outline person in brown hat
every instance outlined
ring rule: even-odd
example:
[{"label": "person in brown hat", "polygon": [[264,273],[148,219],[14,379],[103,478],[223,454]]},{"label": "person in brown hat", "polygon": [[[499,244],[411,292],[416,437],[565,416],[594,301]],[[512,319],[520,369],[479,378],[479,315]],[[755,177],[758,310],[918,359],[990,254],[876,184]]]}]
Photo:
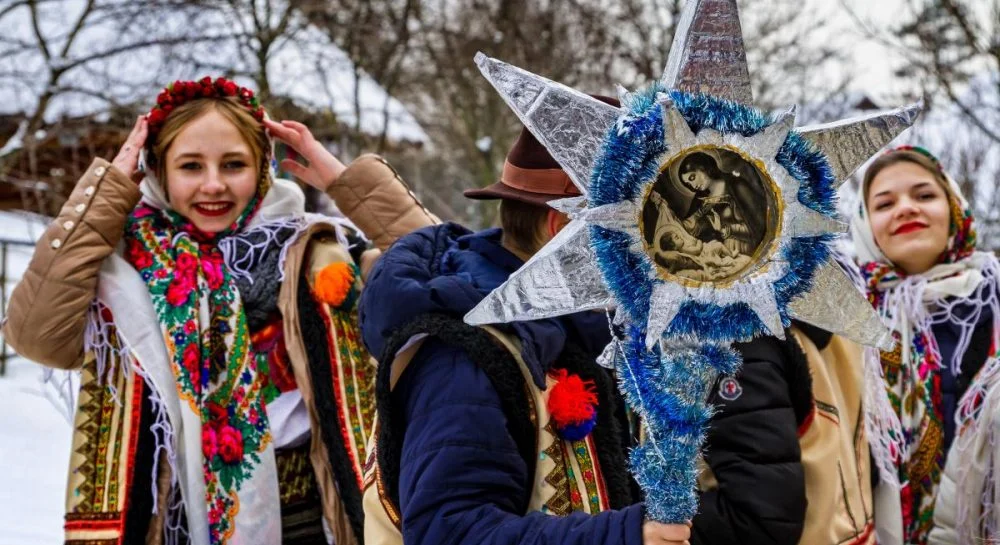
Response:
[{"label": "person in brown hat", "polygon": [[500,199],[500,227],[475,233],[453,223],[421,229],[398,240],[374,266],[359,304],[362,334],[367,347],[380,361],[376,387],[378,423],[364,484],[365,544],[541,544],[596,545],[687,544],[690,526],[648,522],[628,474],[625,458],[627,424],[610,374],[595,361],[611,336],[603,313],[585,312],[556,318],[484,327],[466,326],[463,316],[518,269],[568,222],[568,217],[546,205],[550,200],[580,195],[565,172],[528,130],[523,130],[508,154],[499,182],[464,194],[471,199]]},{"label": "person in brown hat", "polygon": [[[500,222],[504,247],[526,261],[569,222],[568,217],[548,206],[549,201],[582,195],[566,172],[527,128],[523,128],[508,153],[503,166],[500,180],[484,188],[465,190],[462,195],[473,200],[500,200]],[[618,107],[620,102],[616,99],[599,95],[590,95],[603,102]]]},{"label": "person in brown hat", "polygon": [[507,156],[502,171],[500,180],[484,188],[465,190],[464,197],[477,200],[500,200],[500,223],[502,227],[504,246],[525,260],[536,252],[568,222],[568,217],[546,205],[550,200],[579,196],[579,191],[566,173],[548,152],[527,129],[523,129]]}]

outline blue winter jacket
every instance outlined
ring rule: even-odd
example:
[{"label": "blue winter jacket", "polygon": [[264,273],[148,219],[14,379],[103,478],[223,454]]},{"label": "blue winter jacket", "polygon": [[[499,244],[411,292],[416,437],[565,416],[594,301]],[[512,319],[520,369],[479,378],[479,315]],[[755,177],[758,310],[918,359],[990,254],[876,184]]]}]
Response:
[{"label": "blue winter jacket", "polygon": [[[564,517],[522,512],[532,489],[527,467],[508,431],[499,396],[487,377],[466,352],[433,338],[426,341],[401,376],[392,394],[393,405],[402,408],[405,427],[400,465],[399,500],[404,541],[408,545],[483,544],[642,545],[643,505],[592,515],[577,513]],[[426,313],[444,313],[459,319],[524,263],[500,245],[500,229],[473,233],[453,223],[421,229],[397,241],[380,259],[369,276],[359,307],[363,340],[372,354],[380,355],[394,330]],[[538,384],[544,384],[544,373],[567,343],[573,343],[596,355],[609,339],[606,317],[598,313],[583,313],[568,317],[505,325],[522,340],[524,359]]]}]

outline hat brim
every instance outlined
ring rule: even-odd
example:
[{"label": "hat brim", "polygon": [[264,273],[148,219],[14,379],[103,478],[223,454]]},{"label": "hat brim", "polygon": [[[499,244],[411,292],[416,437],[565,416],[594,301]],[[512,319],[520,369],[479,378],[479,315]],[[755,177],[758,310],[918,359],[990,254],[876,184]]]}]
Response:
[{"label": "hat brim", "polygon": [[484,188],[464,190],[463,194],[466,198],[477,200],[489,200],[504,199],[513,200],[540,206],[547,206],[548,202],[554,200],[564,198],[573,197],[579,195],[559,194],[553,194],[529,192],[511,187],[500,182],[496,182]]}]

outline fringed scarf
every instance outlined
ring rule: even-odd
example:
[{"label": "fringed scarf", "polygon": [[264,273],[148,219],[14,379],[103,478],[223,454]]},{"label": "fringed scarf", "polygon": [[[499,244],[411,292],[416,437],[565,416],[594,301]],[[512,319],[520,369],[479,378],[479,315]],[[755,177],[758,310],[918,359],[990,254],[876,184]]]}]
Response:
[{"label": "fringed scarf", "polygon": [[270,184],[270,176],[264,176],[257,193],[237,221],[225,231],[213,234],[202,233],[187,220],[166,207],[157,208],[145,200],[132,212],[126,224],[125,257],[140,274],[147,286],[163,333],[182,405],[189,409],[198,422],[183,421],[185,426],[200,425],[201,449],[210,544],[226,544],[237,530],[235,520],[242,507],[269,504],[277,512],[278,506],[274,492],[276,481],[264,392],[267,377],[258,368],[258,356],[251,345],[247,319],[236,283],[224,260],[218,241],[243,229],[256,212]]},{"label": "fringed scarf", "polygon": [[[1000,315],[997,303],[1000,268],[994,255],[975,251],[976,235],[971,212],[954,181],[947,177],[952,220],[948,247],[935,266],[923,274],[909,275],[891,263],[876,245],[863,199],[852,222],[852,231],[869,299],[891,329],[898,344],[892,353],[869,349],[866,353],[866,424],[872,450],[882,481],[900,492],[904,544],[925,544],[933,524],[933,512],[946,457],[972,455],[970,446],[980,434],[991,433],[988,418],[978,419],[988,393],[1000,378],[1000,363],[996,356],[996,326],[990,356],[960,399],[956,413],[956,436],[950,454],[945,452],[940,369],[946,364],[957,377],[960,373],[962,359],[983,309],[992,310],[995,324]],[[931,327],[948,322],[958,325],[962,333],[950,362],[943,361]],[[959,506],[959,527],[978,525],[968,523],[969,505]],[[983,513],[993,503],[983,495]],[[958,306],[972,309],[971,313],[955,313]],[[975,489],[984,490],[982,481]]]}]

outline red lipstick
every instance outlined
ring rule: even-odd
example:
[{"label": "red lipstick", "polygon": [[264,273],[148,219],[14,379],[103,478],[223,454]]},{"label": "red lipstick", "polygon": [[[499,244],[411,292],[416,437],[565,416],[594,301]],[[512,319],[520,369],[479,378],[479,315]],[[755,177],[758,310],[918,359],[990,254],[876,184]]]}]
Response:
[{"label": "red lipstick", "polygon": [[924,222],[914,221],[903,224],[893,231],[893,235],[907,234],[927,228],[927,226]]},{"label": "red lipstick", "polygon": [[215,217],[222,216],[230,212],[234,205],[232,202],[205,202],[203,203],[197,203],[192,206],[199,214],[209,217]]}]

